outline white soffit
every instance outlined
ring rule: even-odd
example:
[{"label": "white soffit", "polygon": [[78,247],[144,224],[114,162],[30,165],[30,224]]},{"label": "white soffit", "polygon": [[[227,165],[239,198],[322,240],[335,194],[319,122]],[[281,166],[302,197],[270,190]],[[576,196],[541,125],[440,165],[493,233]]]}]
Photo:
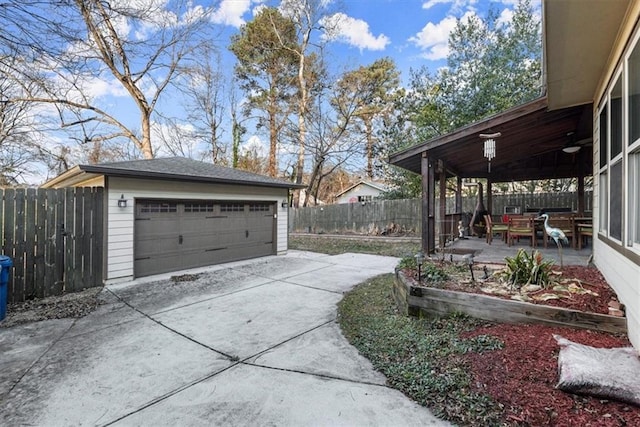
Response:
[{"label": "white soffit", "polygon": [[631,0],[543,0],[544,22],[544,53],[548,103],[551,110],[592,102],[597,86],[605,71],[616,42],[622,23]]}]

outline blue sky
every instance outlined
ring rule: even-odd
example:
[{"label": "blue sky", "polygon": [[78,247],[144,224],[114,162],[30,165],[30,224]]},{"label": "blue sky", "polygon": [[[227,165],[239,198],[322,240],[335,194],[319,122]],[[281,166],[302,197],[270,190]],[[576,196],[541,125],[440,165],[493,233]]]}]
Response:
[{"label": "blue sky", "polygon": [[[425,66],[433,73],[446,64],[448,35],[458,21],[474,14],[483,17],[491,6],[496,10],[501,20],[510,21],[517,0],[318,0],[326,3],[330,11],[338,14],[340,24],[337,32],[324,46],[334,72],[344,71],[370,64],[379,58],[390,57],[396,62],[403,82],[408,83],[410,68],[416,69]],[[221,32],[216,44],[223,55],[223,70],[230,78],[235,58],[228,50],[231,35],[236,34],[241,25],[251,20],[258,9],[265,6],[280,6],[282,2],[295,2],[299,0],[191,0],[192,8],[207,8],[217,31]],[[136,128],[139,123],[139,114],[122,86],[113,77],[88,81],[86,87],[98,105],[112,112],[131,127]],[[180,103],[173,93],[165,93],[158,106],[162,113],[170,116],[172,107]],[[265,145],[266,137],[250,127],[244,138],[247,144]],[[140,3],[166,4],[170,0],[134,0]],[[531,0],[539,14],[540,0]],[[316,31],[314,36],[318,41],[324,35]],[[230,132],[224,132],[223,139],[230,140]],[[167,155],[160,150],[157,155]]]},{"label": "blue sky", "polygon": [[[484,18],[489,8],[493,8],[499,15],[499,20],[510,21],[518,0],[322,0],[328,4],[328,10],[339,15],[339,32],[325,44],[325,51],[335,72],[356,68],[361,65],[368,65],[380,58],[391,57],[400,71],[403,83],[408,84],[411,69],[426,67],[433,73],[445,65],[448,52],[448,37],[459,19],[463,20],[474,14]],[[283,2],[296,0],[223,0],[216,5],[213,21],[226,27],[224,31],[226,37],[237,32],[240,25],[251,20],[255,12],[266,5],[278,7]],[[266,136],[253,133],[250,128],[247,138],[250,143],[265,145]],[[225,58],[228,69],[233,66],[234,57],[227,50]],[[540,0],[532,0],[532,4],[539,14]],[[316,33],[315,38],[323,38],[322,34]]]},{"label": "blue sky", "polygon": [[[424,65],[433,71],[444,65],[448,50],[447,42],[450,31],[454,28],[457,19],[463,19],[474,14],[484,17],[490,6],[499,12],[501,20],[509,21],[517,0],[344,0],[340,2],[333,0],[324,0],[330,3],[330,8],[340,14],[341,27],[339,36],[327,44],[327,49],[335,60],[347,66],[367,65],[380,58],[388,56],[394,59],[406,79],[409,68],[418,68]],[[235,32],[237,26],[251,19],[254,11],[262,5],[278,6],[281,1],[255,0],[222,0],[216,9],[215,19],[219,24],[228,25],[227,32]],[[539,9],[539,0],[532,0],[532,4]]]}]

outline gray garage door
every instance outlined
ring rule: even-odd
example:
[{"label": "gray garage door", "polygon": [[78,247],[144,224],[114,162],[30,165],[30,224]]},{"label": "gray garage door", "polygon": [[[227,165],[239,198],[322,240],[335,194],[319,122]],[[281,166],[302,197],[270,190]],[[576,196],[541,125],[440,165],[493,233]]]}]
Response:
[{"label": "gray garage door", "polygon": [[136,211],[134,236],[135,276],[138,277],[196,267],[275,254],[276,250],[275,237],[275,203],[268,202],[178,201],[136,200],[135,205]]}]

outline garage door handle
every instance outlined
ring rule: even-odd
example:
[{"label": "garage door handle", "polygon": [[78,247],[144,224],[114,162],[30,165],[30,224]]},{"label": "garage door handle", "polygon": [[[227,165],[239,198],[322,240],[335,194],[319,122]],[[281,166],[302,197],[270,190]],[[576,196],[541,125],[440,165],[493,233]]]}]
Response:
[{"label": "garage door handle", "polygon": [[247,229],[245,232],[245,237],[248,238],[249,236],[249,232]]},{"label": "garage door handle", "polygon": [[183,242],[183,236],[181,235],[179,235],[179,244],[182,244]]}]

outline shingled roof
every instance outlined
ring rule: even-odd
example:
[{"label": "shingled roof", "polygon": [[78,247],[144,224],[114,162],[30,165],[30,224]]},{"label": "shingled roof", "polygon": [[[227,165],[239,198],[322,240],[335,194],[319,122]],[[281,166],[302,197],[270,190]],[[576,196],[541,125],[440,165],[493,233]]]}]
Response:
[{"label": "shingled roof", "polygon": [[46,182],[42,187],[57,187],[65,183],[71,183],[98,175],[135,178],[148,178],[197,182],[220,183],[269,187],[290,188],[304,188],[305,186],[281,179],[261,175],[182,157],[172,157],[141,160],[115,162],[93,165],[78,165],[62,174]]}]

